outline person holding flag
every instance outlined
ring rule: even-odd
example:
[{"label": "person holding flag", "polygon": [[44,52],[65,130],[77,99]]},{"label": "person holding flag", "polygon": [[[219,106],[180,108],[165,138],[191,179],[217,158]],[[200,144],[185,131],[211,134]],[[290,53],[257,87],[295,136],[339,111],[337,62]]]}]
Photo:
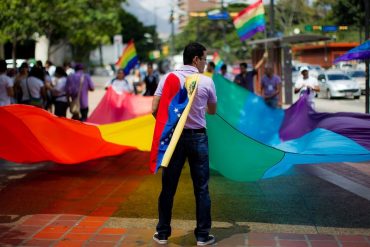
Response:
[{"label": "person holding flag", "polygon": [[[194,42],[187,45],[183,53],[183,60],[184,64],[181,68],[166,75],[160,82],[153,98],[153,114],[156,118],[156,122],[151,153],[151,172],[156,172],[160,166],[163,166],[162,175],[162,188],[158,202],[159,221],[156,228],[156,232],[153,236],[154,241],[160,244],[167,244],[168,238],[171,234],[171,222],[173,202],[181,172],[187,158],[188,158],[196,202],[196,227],[194,231],[198,247],[215,243],[215,237],[209,234],[211,227],[211,202],[208,189],[209,171],[208,139],[205,128],[206,124],[205,113],[212,114],[216,113],[217,96],[213,80],[203,74],[206,63],[206,48],[199,43]],[[169,150],[173,150],[173,154],[167,155]],[[166,164],[167,156],[169,157],[168,165]]]}]

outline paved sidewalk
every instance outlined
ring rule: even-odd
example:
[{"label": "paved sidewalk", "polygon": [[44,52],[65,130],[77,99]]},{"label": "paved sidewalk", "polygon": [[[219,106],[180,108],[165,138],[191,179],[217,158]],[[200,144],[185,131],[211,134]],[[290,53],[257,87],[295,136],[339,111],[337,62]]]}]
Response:
[{"label": "paved sidewalk", "polygon": [[[152,241],[157,215],[157,197],[160,190],[160,174],[154,175],[148,173],[147,164],[149,157],[148,153],[135,151],[120,156],[105,158],[71,166],[48,163],[32,165],[20,165],[4,162],[0,163],[0,246],[159,246]],[[228,180],[212,171],[210,184],[213,224],[212,233],[216,234],[217,246],[264,246],[351,247],[370,246],[370,202],[365,199],[296,168],[287,176],[250,183],[241,183]],[[192,232],[195,224],[194,217],[194,202],[188,168],[184,168],[175,200],[173,222],[174,232],[169,241],[168,246],[192,246],[196,243]]]}]

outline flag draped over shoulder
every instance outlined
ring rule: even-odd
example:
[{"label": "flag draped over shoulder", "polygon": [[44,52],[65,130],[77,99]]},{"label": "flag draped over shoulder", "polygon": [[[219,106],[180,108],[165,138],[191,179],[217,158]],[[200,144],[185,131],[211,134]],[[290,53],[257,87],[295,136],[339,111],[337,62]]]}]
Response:
[{"label": "flag draped over shoulder", "polygon": [[125,74],[128,75],[131,69],[135,67],[135,66],[138,62],[138,59],[134,42],[135,41],[131,40],[127,43],[127,45],[123,51],[122,54],[116,63],[116,66],[123,69]]},{"label": "flag draped over shoulder", "polygon": [[262,0],[258,0],[258,1],[241,11],[233,20],[234,25],[237,31],[237,33],[241,41],[243,41],[251,37],[257,33],[257,32],[261,32],[265,30],[265,19],[264,15],[265,13]]},{"label": "flag draped over shoulder", "polygon": [[223,61],[217,52],[214,52],[213,57],[213,59],[212,59],[215,64],[215,70],[218,71],[219,71],[224,62]]},{"label": "flag draped over shoulder", "polygon": [[156,123],[153,138],[150,159],[150,169],[154,174],[162,166],[167,167],[181,134],[185,124],[193,101],[196,93],[198,79],[200,75],[196,74],[187,77],[183,87],[181,87],[181,83],[179,78],[175,74],[171,73],[168,76],[165,81],[159,106],[156,118]]}]

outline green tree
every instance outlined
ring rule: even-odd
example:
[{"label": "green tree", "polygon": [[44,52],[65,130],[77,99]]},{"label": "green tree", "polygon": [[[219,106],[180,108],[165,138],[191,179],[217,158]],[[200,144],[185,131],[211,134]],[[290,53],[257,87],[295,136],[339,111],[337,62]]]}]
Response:
[{"label": "green tree", "polygon": [[0,1],[0,44],[7,41],[11,41],[13,46],[12,56],[13,60],[13,65],[16,66],[15,60],[16,58],[16,47],[17,43],[25,40],[30,38],[33,34],[39,30],[37,23],[34,21],[38,14],[33,11],[35,7],[32,1],[25,5],[23,0],[7,0],[3,1]]},{"label": "green tree", "polygon": [[359,38],[362,42],[362,32],[364,28],[365,22],[365,11],[364,0],[337,0],[332,7],[332,12],[331,19],[334,20],[335,24],[340,25],[346,25],[354,27],[355,29],[359,31]]},{"label": "green tree", "polygon": [[287,0],[281,0],[277,2],[275,7],[276,13],[276,18],[275,16],[276,24],[276,29],[281,31],[283,34],[287,35],[292,34],[294,28],[297,26],[308,23],[311,23],[312,17],[314,13],[314,10],[308,6],[305,0],[293,0],[295,1]]},{"label": "green tree", "polygon": [[155,49],[158,49],[159,44],[159,40],[158,35],[155,29],[155,26],[144,26],[136,17],[122,9],[119,14],[120,25],[122,26],[122,31],[121,33],[123,38],[123,42],[126,43],[132,39],[134,40],[136,49],[140,61],[149,61],[149,52]]},{"label": "green tree", "polygon": [[121,27],[119,21],[119,12],[122,8],[121,7],[122,0],[101,0],[97,1],[87,0],[66,0],[62,1],[56,0],[30,0],[26,1],[16,0],[6,0],[0,2],[0,31],[0,39],[3,41],[12,40],[14,47],[14,42],[30,39],[37,32],[40,36],[44,35],[49,39],[50,44],[67,43],[72,45],[74,53],[77,59],[86,61],[90,51],[99,45],[110,42],[110,37],[120,31]]}]

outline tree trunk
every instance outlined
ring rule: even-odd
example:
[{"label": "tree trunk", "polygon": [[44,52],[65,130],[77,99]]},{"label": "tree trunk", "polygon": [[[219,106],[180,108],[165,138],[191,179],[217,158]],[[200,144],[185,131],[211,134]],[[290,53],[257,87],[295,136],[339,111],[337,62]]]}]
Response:
[{"label": "tree trunk", "polygon": [[12,54],[13,64],[13,68],[15,69],[17,68],[16,59],[16,54],[17,38],[15,37],[13,38],[12,49]]},{"label": "tree trunk", "polygon": [[99,58],[100,62],[100,66],[103,67],[103,57],[102,46],[100,43],[99,48],[99,56],[100,60]]}]

